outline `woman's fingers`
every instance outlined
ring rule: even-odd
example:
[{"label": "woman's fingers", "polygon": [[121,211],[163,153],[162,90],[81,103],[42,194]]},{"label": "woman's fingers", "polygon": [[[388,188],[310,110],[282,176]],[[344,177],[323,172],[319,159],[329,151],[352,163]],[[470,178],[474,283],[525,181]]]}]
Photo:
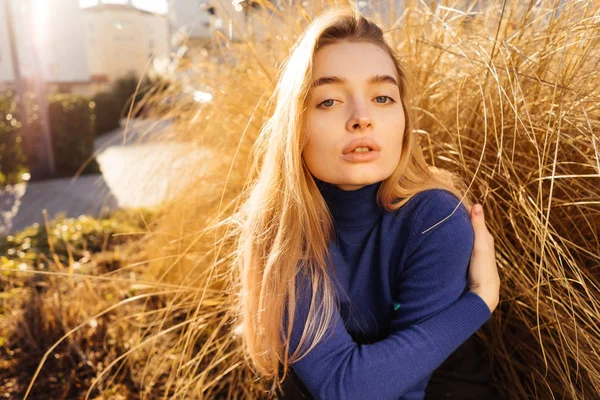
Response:
[{"label": "woman's fingers", "polygon": [[[476,238],[475,239],[476,244],[481,245],[492,245],[493,248],[494,240],[485,223],[485,217],[482,206],[480,204],[476,204],[471,207],[470,214],[471,220],[475,233]],[[483,240],[478,240],[478,238],[481,239]]]},{"label": "woman's fingers", "polygon": [[483,211],[481,205],[477,204],[470,209],[470,214],[475,236],[474,242],[474,246],[469,269],[469,286],[471,290],[482,296],[492,311],[493,311],[498,303],[500,283],[496,262],[494,243],[493,237],[488,230],[486,225]]}]

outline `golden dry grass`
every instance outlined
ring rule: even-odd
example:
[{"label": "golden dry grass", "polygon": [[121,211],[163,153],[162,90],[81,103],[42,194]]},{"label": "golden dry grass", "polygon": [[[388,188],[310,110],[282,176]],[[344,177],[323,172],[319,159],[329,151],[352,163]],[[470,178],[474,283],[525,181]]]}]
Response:
[{"label": "golden dry grass", "polygon": [[[600,1],[526,3],[489,1],[476,8],[449,2],[435,9],[417,1],[409,1],[401,17],[382,21],[411,75],[418,94],[419,123],[429,163],[460,172],[484,207],[489,228],[494,235],[502,283],[501,304],[481,333],[491,355],[497,384],[505,399],[595,398],[600,391],[600,291],[600,245],[598,234],[600,223],[600,45]],[[271,109],[267,101],[274,88],[278,67],[296,38],[316,12],[333,3],[314,1],[290,9],[269,8],[272,16],[255,12],[254,18],[268,27],[266,40],[253,39],[233,44],[220,35],[206,52],[196,51],[195,59],[180,59],[179,70],[187,70],[187,79],[175,78],[167,91],[146,100],[160,118],[175,119],[174,135],[166,138],[213,150],[214,158],[198,161],[199,167],[209,162],[211,168],[160,210],[160,219],[135,246],[144,253],[143,269],[125,264],[120,274],[135,268],[149,284],[138,290],[139,300],[116,295],[114,303],[94,300],[103,290],[126,290],[132,283],[117,281],[66,289],[69,280],[56,278],[41,299],[33,297],[38,320],[70,321],[60,332],[86,325],[110,305],[115,307],[105,329],[115,329],[129,344],[127,348],[105,347],[103,368],[91,367],[89,394],[109,396],[126,386],[129,398],[266,398],[270,383],[259,379],[245,362],[236,333],[237,323],[234,296],[237,286],[229,264],[234,239],[228,230],[237,221],[229,219],[239,202],[251,155],[252,144]],[[199,104],[185,88],[212,93],[212,101]],[[43,325],[44,349],[56,338],[56,326]],[[72,306],[86,311],[56,317]],[[79,343],[78,329],[71,334],[70,343]],[[54,297],[62,294],[62,303],[52,303]],[[48,361],[59,352],[46,352]]]}]

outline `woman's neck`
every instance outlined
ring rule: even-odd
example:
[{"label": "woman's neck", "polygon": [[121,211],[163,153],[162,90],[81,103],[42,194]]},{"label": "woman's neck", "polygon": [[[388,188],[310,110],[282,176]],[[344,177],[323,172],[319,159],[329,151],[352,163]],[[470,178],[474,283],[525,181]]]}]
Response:
[{"label": "woman's neck", "polygon": [[371,226],[380,218],[384,211],[377,203],[377,193],[381,185],[382,181],[363,186],[355,190],[344,190],[332,184],[314,178],[317,185],[329,209],[334,221],[336,228],[357,228],[367,226]]}]

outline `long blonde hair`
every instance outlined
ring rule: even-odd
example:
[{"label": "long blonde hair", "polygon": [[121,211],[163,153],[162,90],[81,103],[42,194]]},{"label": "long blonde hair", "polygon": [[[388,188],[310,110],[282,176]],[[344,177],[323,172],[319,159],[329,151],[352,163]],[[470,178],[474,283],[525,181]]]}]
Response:
[{"label": "long blonde hair", "polygon": [[[353,5],[330,9],[318,15],[298,39],[281,69],[278,82],[273,95],[276,105],[272,116],[262,128],[254,146],[254,159],[245,201],[241,208],[242,222],[235,257],[240,279],[239,308],[242,321],[241,334],[246,359],[264,377],[277,378],[283,366],[282,382],[286,375],[289,364],[303,357],[321,340],[332,318],[337,299],[327,268],[329,257],[327,246],[333,232],[332,220],[327,206],[302,158],[303,145],[306,139],[303,134],[306,101],[310,88],[315,54],[320,48],[341,40],[372,43],[387,51],[394,62],[399,80],[399,89],[406,120],[400,161],[392,175],[383,181],[377,194],[377,203],[390,212],[400,208],[416,194],[424,190],[439,188],[449,190],[466,204],[471,205],[463,181],[449,171],[428,167],[418,142],[418,133],[412,108],[406,107],[410,100],[406,76],[399,59],[384,38],[382,29],[359,13]],[[299,345],[289,359],[290,337],[293,327],[296,292],[307,288],[296,288],[297,274],[304,274],[312,284],[312,304]],[[283,319],[288,309],[286,322],[287,330],[283,332]],[[310,343],[307,349],[301,345]]]}]

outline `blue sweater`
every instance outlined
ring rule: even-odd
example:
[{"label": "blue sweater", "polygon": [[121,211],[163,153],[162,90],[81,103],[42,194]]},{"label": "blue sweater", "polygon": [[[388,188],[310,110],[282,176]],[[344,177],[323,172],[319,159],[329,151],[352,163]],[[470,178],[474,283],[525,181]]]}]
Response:
[{"label": "blue sweater", "polygon": [[[290,365],[292,369],[315,399],[340,400],[364,399],[409,400],[423,399],[426,385],[437,367],[491,317],[490,310],[482,298],[468,290],[467,281],[469,264],[474,241],[474,233],[467,210],[462,204],[447,220],[427,232],[423,232],[452,213],[459,201],[452,193],[441,189],[432,189],[419,193],[396,212],[388,212],[378,207],[376,197],[381,181],[354,191],[345,191],[317,179],[317,183],[333,217],[336,235],[329,245],[333,262],[334,284],[340,299],[340,309],[325,336],[307,356]],[[303,285],[298,294],[289,354],[297,348],[310,305],[311,283],[299,275],[298,285]]]}]

